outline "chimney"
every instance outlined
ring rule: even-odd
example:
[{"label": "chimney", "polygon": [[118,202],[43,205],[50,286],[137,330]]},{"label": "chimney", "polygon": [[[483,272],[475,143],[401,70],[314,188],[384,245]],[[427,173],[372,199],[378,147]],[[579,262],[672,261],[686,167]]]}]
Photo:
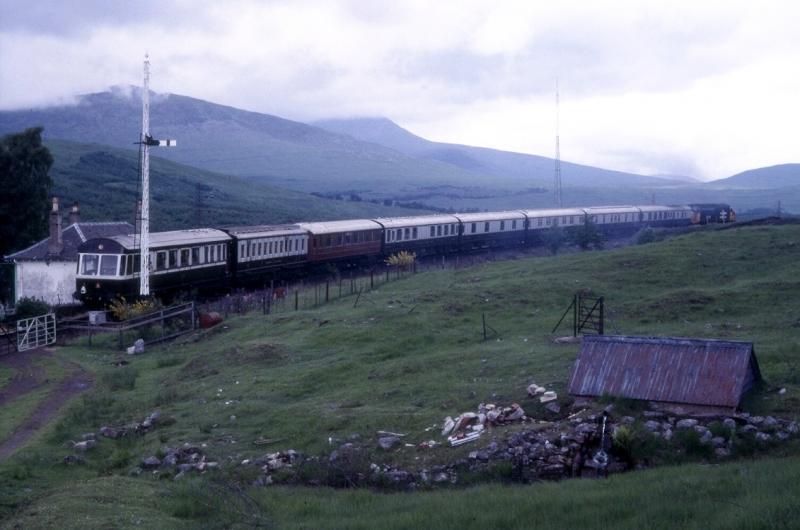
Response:
[{"label": "chimney", "polygon": [[57,197],[52,197],[52,207],[49,219],[49,231],[48,254],[55,255],[60,254],[63,249],[62,226],[62,219],[61,212],[59,208],[59,201]]},{"label": "chimney", "polygon": [[69,224],[75,224],[80,222],[80,210],[78,201],[75,201],[70,211],[68,219],[69,219]]},{"label": "chimney", "polygon": [[141,234],[142,222],[142,205],[141,200],[137,201],[135,219],[135,234]]}]

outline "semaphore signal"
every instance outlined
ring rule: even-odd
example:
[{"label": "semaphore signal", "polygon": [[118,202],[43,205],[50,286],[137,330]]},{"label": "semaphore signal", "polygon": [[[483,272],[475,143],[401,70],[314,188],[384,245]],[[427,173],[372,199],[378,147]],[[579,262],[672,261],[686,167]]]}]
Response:
[{"label": "semaphore signal", "polygon": [[149,55],[145,53],[142,101],[143,106],[142,123],[142,130],[140,139],[141,151],[141,180],[142,192],[140,221],[137,225],[141,224],[140,243],[140,282],[139,295],[145,297],[150,295],[149,277],[150,273],[149,246],[149,148],[159,146],[173,147],[177,145],[175,140],[156,140],[149,133],[149,86],[150,68]]}]

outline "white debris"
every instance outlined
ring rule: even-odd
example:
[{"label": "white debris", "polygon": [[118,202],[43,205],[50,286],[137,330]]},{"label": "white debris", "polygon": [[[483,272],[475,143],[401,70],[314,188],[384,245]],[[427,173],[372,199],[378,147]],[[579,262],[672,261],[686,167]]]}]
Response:
[{"label": "white debris", "polygon": [[540,403],[545,403],[556,400],[558,396],[556,392],[554,391],[547,391],[543,393],[539,399]]}]

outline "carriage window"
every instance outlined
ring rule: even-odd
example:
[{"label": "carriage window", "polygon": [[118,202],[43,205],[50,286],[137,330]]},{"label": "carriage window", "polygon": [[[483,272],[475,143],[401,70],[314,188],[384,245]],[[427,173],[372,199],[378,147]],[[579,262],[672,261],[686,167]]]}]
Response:
[{"label": "carriage window", "polygon": [[86,275],[93,275],[97,274],[98,262],[98,256],[94,254],[84,254],[82,257],[82,267],[81,274]]},{"label": "carriage window", "polygon": [[165,270],[167,267],[167,253],[163,251],[156,253],[156,270]]},{"label": "carriage window", "polygon": [[176,250],[172,250],[168,251],[168,268],[177,268],[178,264],[178,253],[177,248]]},{"label": "carriage window", "polygon": [[[210,260],[211,262],[215,262],[217,261],[216,256],[217,245],[212,245],[211,248]],[[246,251],[247,247],[246,243],[243,247],[245,251],[245,255],[242,257],[246,257]]]},{"label": "carriage window", "polygon": [[118,274],[119,276],[123,276],[127,273],[125,271],[126,267],[126,264],[129,260],[130,256],[121,255],[119,263],[119,270]]},{"label": "carriage window", "polygon": [[192,247],[191,252],[191,263],[194,264],[200,264],[201,260],[200,252],[200,248],[198,247]]},{"label": "carriage window", "polygon": [[517,226],[517,222],[516,220],[512,220],[512,230],[516,230]]},{"label": "carriage window", "polygon": [[438,225],[437,228],[437,234],[438,236],[442,236],[442,225]]},{"label": "carriage window", "polygon": [[418,236],[417,227],[414,227],[413,229],[413,233],[412,235],[413,239],[417,239]]},{"label": "carriage window", "polygon": [[101,275],[112,276],[117,274],[117,268],[118,256],[114,255],[102,255],[100,263],[100,270],[99,274]]},{"label": "carriage window", "polygon": [[126,269],[125,274],[128,275],[132,275],[133,273],[133,266],[134,260],[136,256],[132,255],[127,256],[126,265]]},{"label": "carriage window", "polygon": [[433,226],[430,227],[430,232],[429,237],[434,237],[435,235],[435,227]]},{"label": "carriage window", "polygon": [[500,222],[500,229],[502,232],[505,228],[505,222],[506,221],[502,220]]},{"label": "carriage window", "polygon": [[484,232],[489,232],[490,224],[489,222],[485,222],[484,227]]},{"label": "carriage window", "polygon": [[471,233],[476,233],[477,223],[471,223]]},{"label": "carriage window", "polygon": [[285,242],[281,241],[279,243],[280,248],[279,252],[281,252],[281,254],[284,250],[284,243]]},{"label": "carriage window", "polygon": [[543,218],[538,218],[537,221],[537,226],[542,226],[543,224]]},{"label": "carriage window", "polygon": [[302,241],[302,250],[305,250],[306,245],[306,241],[304,238]]},{"label": "carriage window", "polygon": [[410,236],[411,232],[409,228],[405,228],[404,231],[404,239],[406,240],[410,239]]},{"label": "carriage window", "polygon": [[188,249],[181,249],[180,252],[180,266],[184,267],[190,265],[189,257],[190,255],[190,250]]}]

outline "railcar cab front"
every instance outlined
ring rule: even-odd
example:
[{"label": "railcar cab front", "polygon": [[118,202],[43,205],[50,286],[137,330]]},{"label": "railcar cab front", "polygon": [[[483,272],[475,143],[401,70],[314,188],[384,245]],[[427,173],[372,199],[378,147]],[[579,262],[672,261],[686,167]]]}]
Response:
[{"label": "railcar cab front", "polygon": [[78,249],[79,255],[76,278],[77,297],[85,304],[91,306],[101,306],[116,297],[129,295],[131,291],[135,293],[133,275],[135,270],[138,276],[140,264],[139,255],[133,256],[128,251],[121,243],[110,238],[95,238],[81,244]]}]

